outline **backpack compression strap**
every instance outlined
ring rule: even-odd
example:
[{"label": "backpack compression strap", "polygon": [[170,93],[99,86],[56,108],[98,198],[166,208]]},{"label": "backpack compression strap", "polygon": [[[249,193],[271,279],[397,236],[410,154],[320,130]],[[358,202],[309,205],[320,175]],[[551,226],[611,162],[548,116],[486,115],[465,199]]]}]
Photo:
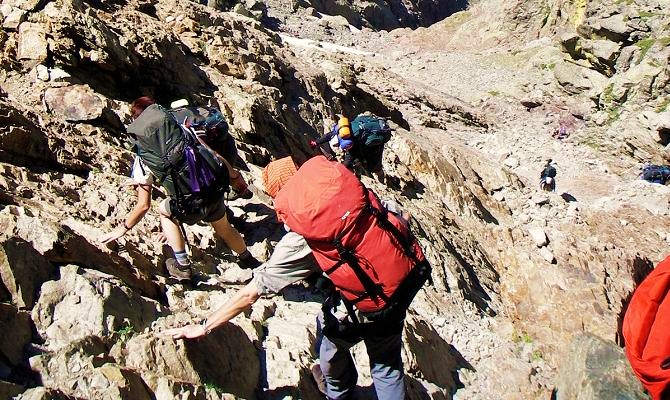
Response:
[{"label": "backpack compression strap", "polygon": [[[366,195],[366,204],[356,219],[335,238],[332,243],[336,248],[341,258],[336,264],[325,272],[327,275],[333,272],[345,263],[348,263],[359,280],[365,289],[366,295],[353,300],[352,303],[356,303],[368,297],[376,301],[377,298],[382,298],[384,302],[388,302],[389,298],[383,291],[380,285],[376,284],[363,270],[358,261],[358,258],[352,250],[345,248],[341,242],[341,238],[349,232],[353,228],[364,213],[369,212],[375,217],[381,228],[387,231],[394,237],[401,247],[406,256],[416,263],[417,265],[421,263],[412,247],[411,232],[408,232],[410,237],[405,237],[388,219],[388,211],[384,210],[380,210],[370,204],[369,200]],[[364,193],[368,193],[367,187]]]}]

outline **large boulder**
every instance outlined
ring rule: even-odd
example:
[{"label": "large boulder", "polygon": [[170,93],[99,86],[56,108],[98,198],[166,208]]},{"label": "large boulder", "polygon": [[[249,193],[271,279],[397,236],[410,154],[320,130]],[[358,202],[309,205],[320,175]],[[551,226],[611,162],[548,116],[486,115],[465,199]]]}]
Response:
[{"label": "large boulder", "polygon": [[104,99],[93,91],[88,85],[73,85],[64,87],[52,88],[47,89],[44,94],[44,100],[49,111],[58,115],[68,121],[83,121],[92,120],[100,117],[105,109],[106,103]]},{"label": "large boulder", "polygon": [[580,333],[575,336],[566,352],[558,369],[558,375],[556,387],[557,399],[590,400],[605,399],[642,400],[647,398],[640,383],[632,372],[622,349],[614,343],[588,333]]},{"label": "large boulder", "polygon": [[564,90],[571,94],[577,94],[586,93],[591,97],[594,95],[599,95],[603,90],[607,84],[607,77],[591,69],[569,62],[562,62],[555,65],[554,72],[555,77]]},{"label": "large boulder", "polygon": [[15,237],[30,243],[36,251],[43,255],[49,262],[60,265],[67,264],[74,264],[97,270],[115,277],[131,288],[150,298],[160,298],[162,293],[160,288],[145,271],[149,271],[153,266],[139,254],[134,257],[132,265],[125,259],[118,254],[103,250],[91,243],[95,239],[82,236],[67,226],[60,225],[47,218],[39,218],[28,214],[14,215],[6,209],[0,212],[0,225],[5,227],[5,231],[0,231],[0,240]]},{"label": "large boulder", "polygon": [[169,384],[162,378],[167,378],[172,382],[181,382],[196,386],[215,385],[225,392],[243,398],[255,398],[260,372],[260,365],[256,348],[242,329],[232,324],[226,324],[199,341],[175,341],[171,339],[159,338],[151,334],[136,335],[123,343],[118,343],[111,351],[117,362],[140,373],[150,389],[155,392],[161,390],[168,392],[174,390],[173,384]]},{"label": "large boulder", "polygon": [[12,303],[21,308],[32,308],[39,290],[42,284],[47,281],[55,278],[56,274],[56,268],[41,254],[33,248],[31,244],[19,238],[14,237],[0,242],[0,278],[2,283],[10,294]]},{"label": "large boulder", "polygon": [[107,347],[99,337],[90,336],[74,341],[58,351],[35,356],[30,359],[31,368],[37,373],[42,383],[46,388],[58,390],[68,395],[78,398],[114,400],[128,399],[137,400],[148,400],[153,397],[137,373],[113,363],[113,359],[107,355]]},{"label": "large boulder", "polygon": [[59,348],[75,340],[92,335],[102,336],[111,334],[117,330],[131,328],[136,331],[141,331],[149,326],[160,314],[160,306],[157,302],[140,296],[111,275],[71,265],[60,268],[60,280],[46,282],[42,286],[40,297],[32,312],[32,316],[39,333],[47,342],[50,348]]},{"label": "large boulder", "polygon": [[0,162],[10,163],[20,165],[28,165],[49,166],[55,163],[56,157],[53,153],[49,145],[48,137],[35,121],[26,113],[16,108],[6,100],[0,98]]}]

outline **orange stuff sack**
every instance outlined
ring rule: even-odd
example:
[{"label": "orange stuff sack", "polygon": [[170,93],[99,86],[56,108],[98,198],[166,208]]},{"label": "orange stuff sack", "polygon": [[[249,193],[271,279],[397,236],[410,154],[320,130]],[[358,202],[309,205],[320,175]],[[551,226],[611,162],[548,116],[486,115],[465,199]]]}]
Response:
[{"label": "orange stuff sack", "polygon": [[348,139],[351,135],[351,126],[348,118],[344,116],[343,116],[339,118],[337,126],[337,130],[338,136],[342,139]]},{"label": "orange stuff sack", "polygon": [[264,169],[262,175],[263,183],[265,188],[265,192],[273,198],[276,196],[279,191],[292,176],[296,174],[297,168],[292,158],[289,156],[270,162]]},{"label": "orange stuff sack", "polygon": [[670,298],[668,294],[670,290],[670,257],[667,257],[650,273],[634,292],[626,312],[623,323],[623,334],[625,339],[626,353],[633,370],[654,400],[665,400],[670,399]]}]

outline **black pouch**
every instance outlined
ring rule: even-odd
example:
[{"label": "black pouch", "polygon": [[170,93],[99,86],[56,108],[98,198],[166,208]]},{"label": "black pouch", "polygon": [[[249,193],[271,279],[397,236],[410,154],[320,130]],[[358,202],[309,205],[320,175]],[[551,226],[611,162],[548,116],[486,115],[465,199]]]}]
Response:
[{"label": "black pouch", "polygon": [[361,325],[347,308],[338,292],[333,292],[324,302],[322,306],[322,311],[324,319],[322,328],[322,332],[325,336],[333,338],[338,338],[349,341],[356,341],[361,335]]},{"label": "black pouch", "polygon": [[390,327],[399,323],[401,324],[405,317],[407,310],[417,293],[426,282],[430,280],[432,268],[426,259],[416,265],[414,269],[408,274],[398,287],[389,300],[386,306],[381,310],[373,312],[359,312],[360,318],[382,325],[386,325]]}]

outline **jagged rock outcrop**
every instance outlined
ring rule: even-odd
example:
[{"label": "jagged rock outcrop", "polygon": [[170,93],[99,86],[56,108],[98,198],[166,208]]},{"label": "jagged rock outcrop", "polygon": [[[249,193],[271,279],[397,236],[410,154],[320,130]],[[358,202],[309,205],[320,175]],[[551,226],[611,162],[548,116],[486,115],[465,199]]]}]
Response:
[{"label": "jagged rock outcrop", "polygon": [[113,277],[93,270],[81,270],[75,265],[60,267],[60,280],[45,282],[42,286],[40,296],[31,314],[38,332],[52,350],[60,348],[75,340],[93,335],[104,336],[126,327],[141,331],[148,327],[160,314],[160,306],[154,301],[141,297]]},{"label": "jagged rock outcrop", "polygon": [[646,399],[647,395],[643,393],[642,386],[633,374],[622,350],[612,342],[606,341],[596,336],[588,334],[576,334],[564,356],[564,361],[559,367],[559,375],[557,380],[556,399],[586,399],[609,398],[634,399]]},{"label": "jagged rock outcrop", "polygon": [[[32,357],[30,361],[31,368],[38,374],[44,387],[57,390],[69,396],[77,398],[123,399],[128,398],[143,400],[152,398],[139,375],[131,370],[122,368],[114,363],[112,359],[106,354],[107,350],[105,343],[97,336],[87,336],[70,342],[67,346],[55,352]],[[34,396],[40,396],[34,393],[25,397]]]}]

